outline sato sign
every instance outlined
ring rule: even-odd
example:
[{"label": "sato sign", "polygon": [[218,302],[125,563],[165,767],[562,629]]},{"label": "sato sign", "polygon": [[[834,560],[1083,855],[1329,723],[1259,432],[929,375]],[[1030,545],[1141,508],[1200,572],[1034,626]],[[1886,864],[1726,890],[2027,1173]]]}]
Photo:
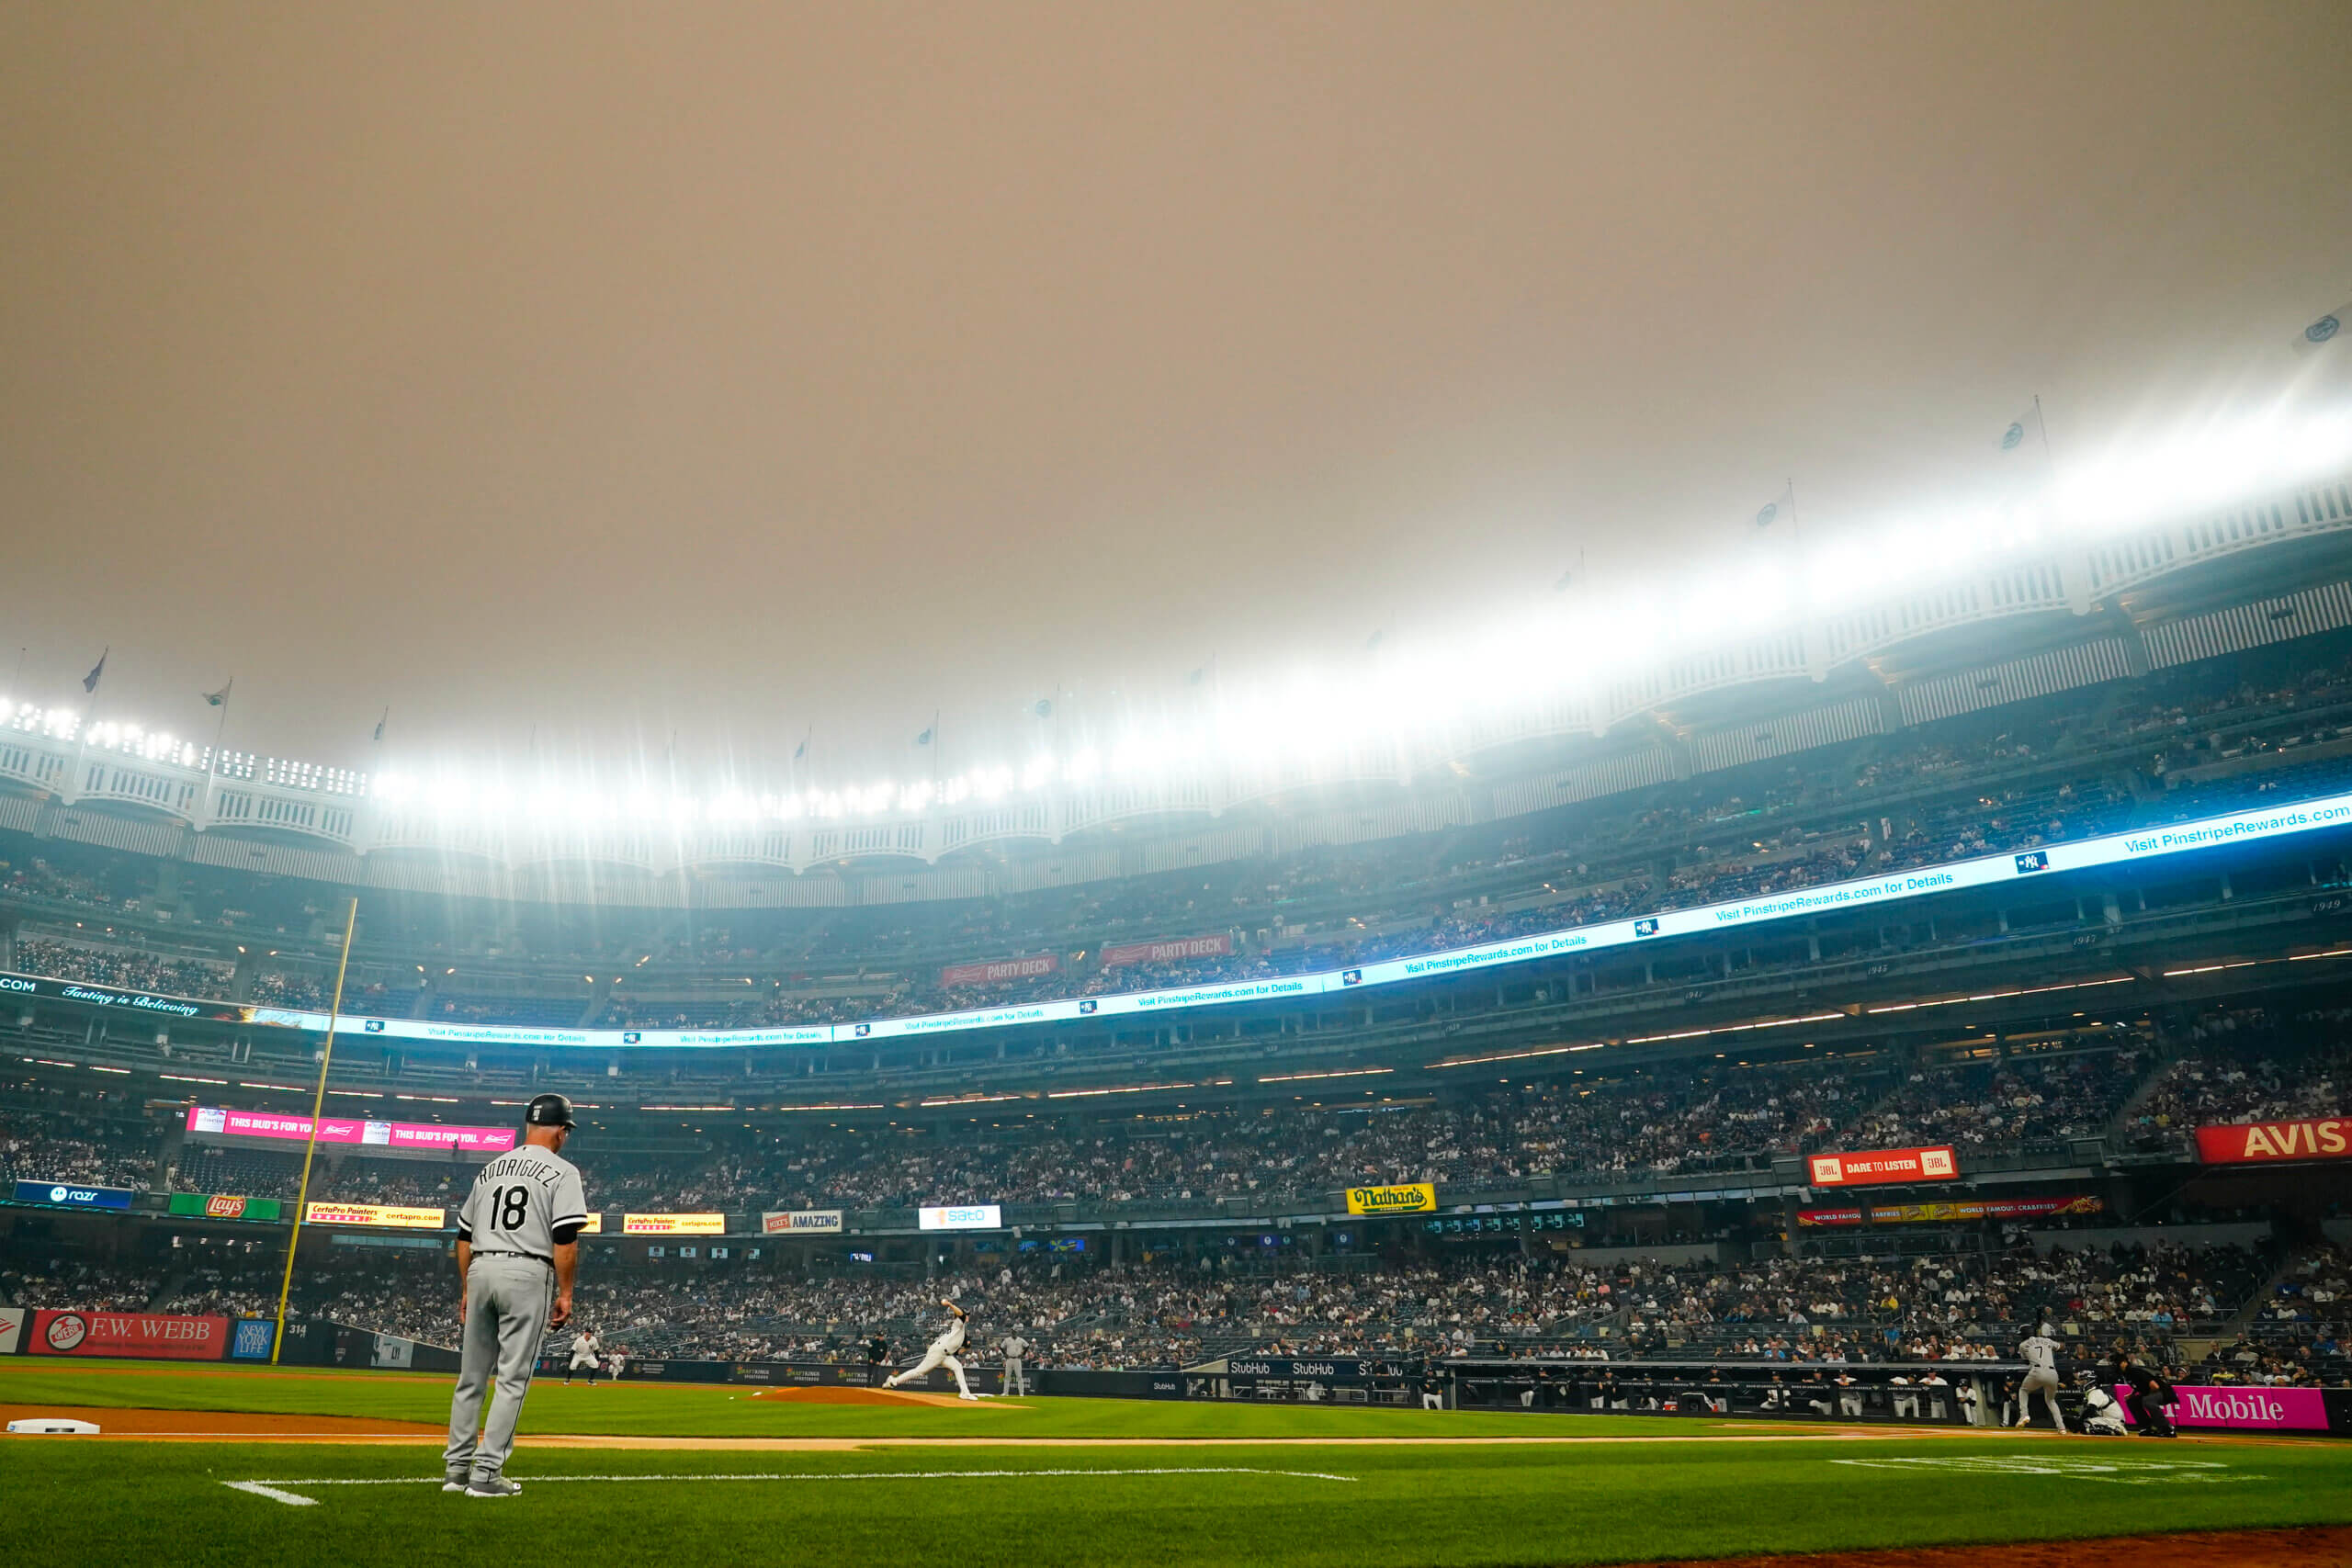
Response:
[{"label": "sato sign", "polygon": [[[513,1149],[517,1136],[514,1129],[407,1123],[364,1119],[322,1118],[319,1123],[318,1142],[417,1150],[494,1153]],[[190,1134],[307,1142],[311,1138],[311,1118],[305,1116],[198,1106],[189,1110],[185,1129]]]},{"label": "sato sign", "polygon": [[1947,1146],[1824,1154],[1809,1156],[1808,1165],[1810,1184],[1826,1187],[1955,1179],[1958,1175],[1953,1149]]},{"label": "sato sign", "polygon": [[19,1180],[15,1183],[15,1201],[69,1207],[122,1210],[130,1208],[134,1195],[130,1190],[77,1184]]},{"label": "sato sign", "polygon": [[2199,1127],[2196,1132],[2199,1158],[2204,1164],[2233,1164],[2312,1160],[2335,1160],[2352,1157],[2352,1119],[2330,1118]]},{"label": "sato sign", "polygon": [[1351,1188],[1347,1193],[1347,1212],[1352,1215],[1374,1215],[1430,1213],[1436,1208],[1435,1187],[1430,1183],[1407,1184]]},{"label": "sato sign", "polygon": [[823,1233],[838,1233],[843,1230],[843,1212],[839,1210],[818,1211],[766,1212],[762,1214],[763,1234]]},{"label": "sato sign", "polygon": [[35,1313],[27,1349],[36,1355],[77,1356],[210,1360],[222,1359],[229,1342],[231,1320],[224,1316],[187,1316],[129,1313],[41,1310]]},{"label": "sato sign", "polygon": [[919,1229],[925,1231],[991,1230],[1002,1228],[1001,1205],[993,1204],[926,1206],[919,1209]]}]

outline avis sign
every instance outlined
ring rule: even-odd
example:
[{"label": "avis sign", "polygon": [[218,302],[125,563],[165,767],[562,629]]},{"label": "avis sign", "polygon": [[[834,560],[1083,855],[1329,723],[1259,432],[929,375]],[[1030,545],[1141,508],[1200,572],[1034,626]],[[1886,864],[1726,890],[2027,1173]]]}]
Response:
[{"label": "avis sign", "polygon": [[2231,1164],[2352,1158],[2352,1119],[2330,1118],[2200,1127],[2195,1132],[2200,1163]]},{"label": "avis sign", "polygon": [[1957,1172],[1954,1150],[1946,1146],[1820,1154],[1808,1157],[1809,1182],[1817,1188],[1955,1179]]}]

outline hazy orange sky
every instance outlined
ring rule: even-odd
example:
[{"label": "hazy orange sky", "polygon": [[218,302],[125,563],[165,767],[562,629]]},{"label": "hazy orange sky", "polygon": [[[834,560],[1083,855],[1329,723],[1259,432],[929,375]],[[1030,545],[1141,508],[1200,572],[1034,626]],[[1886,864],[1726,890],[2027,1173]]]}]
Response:
[{"label": "hazy orange sky", "polygon": [[1979,483],[1999,428],[2040,391],[2060,446],[2204,401],[2270,396],[2300,370],[2287,340],[2352,289],[2352,6],[2326,4],[949,6],[158,6],[0,3],[0,693],[60,703],[107,644],[106,712],[210,736],[198,692],[235,676],[231,743],[362,766],[378,712],[393,710],[387,760],[548,750],[608,760],[678,735],[684,755],[772,767],[813,723],[821,759],[861,774],[898,768],[934,710],[967,754],[1057,687],[1084,715],[1166,699],[1212,652],[1235,675],[1348,658],[1374,628],[1440,629],[1537,602],[1582,547],[1598,574],[1646,572],[1724,547],[1788,475],[1822,527],[1881,514],[1927,488]]}]

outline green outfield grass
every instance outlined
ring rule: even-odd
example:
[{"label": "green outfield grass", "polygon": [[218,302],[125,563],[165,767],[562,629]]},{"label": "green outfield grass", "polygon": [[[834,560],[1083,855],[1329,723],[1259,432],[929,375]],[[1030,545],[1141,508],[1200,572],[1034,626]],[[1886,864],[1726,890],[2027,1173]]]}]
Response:
[{"label": "green outfield grass", "polygon": [[[943,1407],[824,1406],[754,1399],[749,1387],[645,1382],[592,1386],[540,1378],[528,1395],[522,1432],[629,1436],[673,1436],[1093,1438],[1396,1437],[1623,1433],[1654,1437],[1702,1425],[1630,1416],[1423,1412],[1408,1409],[1042,1398]],[[0,1359],[0,1403],[367,1416],[441,1425],[448,1420],[451,1376],[305,1370],[273,1374],[265,1369],[227,1366],[169,1368],[148,1362],[61,1361],[44,1357]]]},{"label": "green outfield grass", "polygon": [[[442,1562],[898,1563],[1046,1568],[1106,1563],[1397,1565],[1595,1563],[1645,1559],[2091,1536],[2146,1531],[2352,1522],[2352,1449],[2314,1442],[2062,1440],[1992,1434],[1876,1440],[1758,1439],[1759,1429],[1711,1421],[1040,1400],[1028,1409],[816,1407],[729,1398],[728,1390],[650,1385],[594,1391],[541,1385],[530,1396],[532,1430],[866,1438],[877,1445],[844,1451],[605,1450],[521,1445],[510,1468],[526,1495],[494,1503],[441,1494],[431,1448],[0,1438],[0,1554],[11,1563],[300,1563],[391,1568]],[[0,1364],[0,1402],[164,1406],[443,1419],[447,1383],[441,1378],[17,1362]],[[1683,1436],[1691,1441],[1538,1446],[1461,1444],[1108,1447],[887,1445],[935,1435],[1012,1435],[1045,1437]],[[308,1505],[227,1484],[256,1482]]]}]

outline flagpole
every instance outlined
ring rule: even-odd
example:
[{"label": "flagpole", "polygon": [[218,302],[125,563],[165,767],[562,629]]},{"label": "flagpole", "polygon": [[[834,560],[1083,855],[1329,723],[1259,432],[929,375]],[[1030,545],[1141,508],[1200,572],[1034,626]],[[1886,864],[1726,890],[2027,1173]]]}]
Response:
[{"label": "flagpole", "polygon": [[2048,434],[2046,418],[2037,391],[2033,396],[2033,405],[2036,416],[2036,423],[2045,452],[2045,463],[2054,474],[2054,460]]},{"label": "flagpole", "polygon": [[222,743],[234,677],[222,690],[218,705],[220,711],[217,724],[215,742],[207,759],[207,779],[205,792],[205,819],[209,823],[211,818],[211,807],[222,755]]},{"label": "flagpole", "polygon": [[307,1206],[307,1196],[346,972],[356,925],[357,900],[355,896],[350,902],[321,1059],[321,1064],[294,1216],[277,1305],[277,1330],[270,1359],[272,1366],[278,1363],[284,1339],[291,1275]]}]

